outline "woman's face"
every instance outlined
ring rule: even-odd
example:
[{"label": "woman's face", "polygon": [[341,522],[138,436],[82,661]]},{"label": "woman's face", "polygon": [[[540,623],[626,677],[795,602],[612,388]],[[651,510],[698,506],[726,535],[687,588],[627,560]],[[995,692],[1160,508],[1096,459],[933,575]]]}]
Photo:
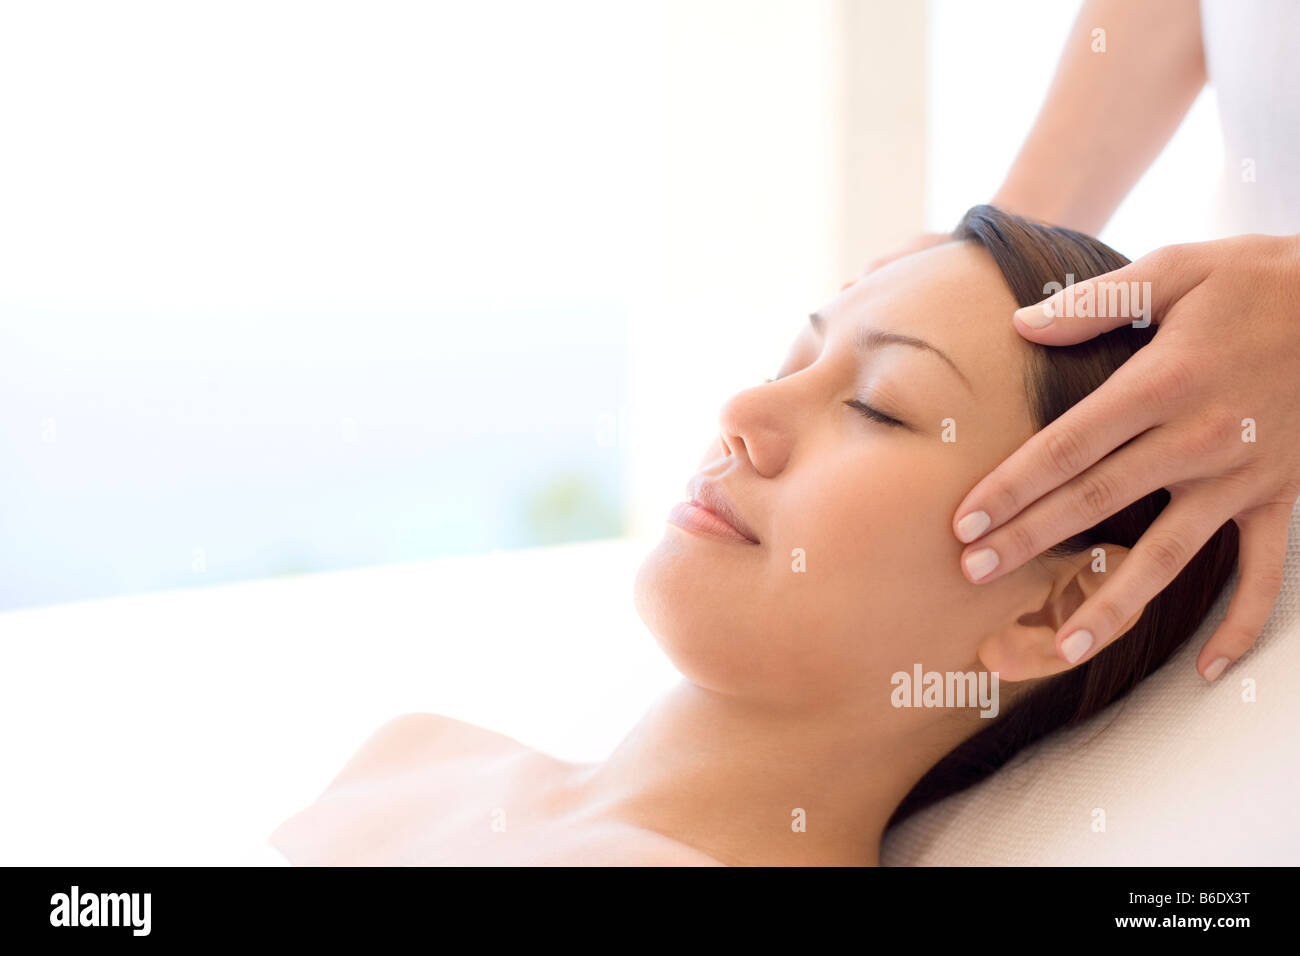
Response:
[{"label": "woman's face", "polygon": [[951,243],[895,261],[842,292],[800,329],[775,381],[739,392],[721,407],[718,435],[701,462],[698,474],[720,488],[759,543],[710,536],[669,523],[662,539],[643,561],[636,580],[637,610],[683,675],[704,688],[794,708],[863,701],[888,707],[889,676],[919,664],[927,671],[978,671],[976,648],[983,636],[1011,625],[1051,589],[1047,573],[1036,561],[985,585],[972,584],[958,566],[963,547],[951,532],[954,511],[970,488],[1034,432],[1023,384],[1030,347],[1014,330],[1010,318],[1017,305],[988,253],[972,243]]}]

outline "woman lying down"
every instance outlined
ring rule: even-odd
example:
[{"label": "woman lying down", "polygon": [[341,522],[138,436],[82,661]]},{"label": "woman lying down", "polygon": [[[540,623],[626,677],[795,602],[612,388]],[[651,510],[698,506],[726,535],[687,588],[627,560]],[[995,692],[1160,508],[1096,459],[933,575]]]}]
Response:
[{"label": "woman lying down", "polygon": [[[948,243],[894,261],[839,293],[799,332],[777,378],[734,395],[721,409],[719,433],[688,486],[695,504],[679,504],[635,577],[635,607],[683,678],[601,763],[564,763],[489,730],[431,714],[402,715],[377,730],[314,803],[279,826],[270,839],[292,864],[875,865],[886,827],[994,772],[1027,743],[1101,711],[1161,665],[1198,626],[1235,566],[1236,527],[1227,523],[1106,650],[1072,667],[1055,653],[1055,631],[1118,565],[1170,498],[1161,489],[1007,575],[978,586],[962,573],[950,516],[969,489],[1026,440],[1091,392],[1156,332],[1128,325],[1073,347],[1040,347],[1018,336],[1008,317],[1043,298],[1045,285],[1107,273],[1128,261],[1095,239],[981,206],[970,209]],[[903,674],[976,676],[998,704],[950,698],[960,679],[911,688]]]}]

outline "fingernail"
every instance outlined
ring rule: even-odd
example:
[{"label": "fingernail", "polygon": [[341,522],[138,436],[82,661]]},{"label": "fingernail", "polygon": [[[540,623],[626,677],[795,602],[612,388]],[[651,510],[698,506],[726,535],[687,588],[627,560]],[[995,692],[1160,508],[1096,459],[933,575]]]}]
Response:
[{"label": "fingernail", "polygon": [[1046,306],[1039,304],[1022,308],[1014,312],[1014,318],[1029,328],[1040,329],[1049,325],[1054,321],[1054,317]]},{"label": "fingernail", "polygon": [[1208,682],[1213,682],[1219,678],[1230,662],[1228,658],[1224,657],[1218,657],[1207,667],[1204,673],[1204,679]]},{"label": "fingernail", "polygon": [[1093,643],[1093,635],[1087,629],[1078,629],[1061,642],[1061,652],[1067,662],[1072,664],[1077,662],[1091,647]]},{"label": "fingernail", "polygon": [[964,560],[964,565],[968,575],[973,581],[977,581],[988,575],[998,566],[999,558],[995,550],[988,548],[981,548],[969,554]]},{"label": "fingernail", "polygon": [[956,527],[957,538],[964,543],[970,543],[981,535],[991,524],[990,516],[986,512],[979,510],[966,515],[957,522]]}]

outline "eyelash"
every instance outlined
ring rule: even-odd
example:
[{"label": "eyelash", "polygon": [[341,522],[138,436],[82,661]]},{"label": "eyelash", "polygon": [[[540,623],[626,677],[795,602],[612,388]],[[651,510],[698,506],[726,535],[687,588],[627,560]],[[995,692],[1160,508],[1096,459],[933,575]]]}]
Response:
[{"label": "eyelash", "polygon": [[906,427],[904,423],[886,414],[875,408],[855,399],[845,400],[845,404],[860,411],[867,418],[882,424],[893,427]]},{"label": "eyelash", "polygon": [[[905,423],[886,414],[879,410],[856,399],[851,399],[844,402],[846,406],[853,408],[872,421],[892,427],[907,427]],[[762,384],[768,384],[774,382],[776,378],[765,378]]]}]

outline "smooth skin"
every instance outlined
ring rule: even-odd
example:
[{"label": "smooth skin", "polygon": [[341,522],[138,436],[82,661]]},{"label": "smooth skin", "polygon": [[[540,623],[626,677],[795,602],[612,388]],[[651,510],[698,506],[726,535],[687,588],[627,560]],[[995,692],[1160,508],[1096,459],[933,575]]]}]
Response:
[{"label": "smooth skin", "polygon": [[726,402],[697,470],[722,488],[758,542],[715,537],[670,524],[638,569],[633,594],[639,615],[683,678],[602,762],[583,765],[554,760],[498,734],[433,715],[407,715],[380,729],[314,804],[281,825],[271,838],[293,864],[875,864],[886,823],[904,796],[937,760],[988,723],[976,707],[897,707],[893,675],[913,671],[998,673],[999,716],[1034,682],[1071,668],[1056,653],[1054,636],[1085,599],[1125,566],[1127,549],[1107,543],[1107,571],[1095,572],[1090,553],[1027,561],[988,584],[975,585],[961,573],[948,517],[975,481],[1034,433],[1022,375],[1034,349],[1004,321],[1016,303],[988,253],[973,243],[950,243],[897,261],[860,281],[804,321],[775,380],[740,391]]},{"label": "smooth skin", "polygon": [[[1225,619],[1197,655],[1196,670],[1211,682],[1255,645],[1280,592],[1290,516],[1300,491],[1300,236],[1248,236],[1164,247],[1115,272],[1076,285],[1075,290],[1116,281],[1150,282],[1156,337],[1097,391],[1038,434],[975,485],[953,514],[952,531],[967,546],[960,561],[991,551],[998,563],[978,583],[991,583],[1051,545],[1086,528],[1159,487],[1169,488],[1173,501],[1135,546],[1131,560],[1063,624],[1057,635],[1058,652],[1065,661],[1086,661],[1121,635],[1125,621],[1169,583],[1220,525],[1232,519],[1240,529],[1239,582]],[[1199,11],[1196,0],[1088,0],[1080,10],[1040,114],[992,204],[1011,212],[1096,235],[1172,135],[1206,80]],[[1133,319],[1063,316],[1063,293],[1013,314],[1013,326],[1024,338],[1045,345],[1077,344]],[[924,234],[870,264],[867,271],[946,240],[942,234]],[[1092,52],[1095,27],[1106,29],[1106,53]],[[1079,149],[1078,129],[1107,129]],[[1246,418],[1255,421],[1254,441],[1246,441]]]}]

